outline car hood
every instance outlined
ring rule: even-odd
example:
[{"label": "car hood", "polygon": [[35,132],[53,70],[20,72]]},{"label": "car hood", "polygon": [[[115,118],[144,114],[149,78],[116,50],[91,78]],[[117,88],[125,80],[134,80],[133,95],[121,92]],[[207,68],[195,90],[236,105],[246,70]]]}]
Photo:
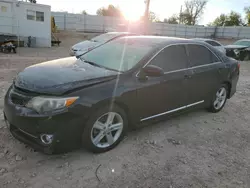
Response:
[{"label": "car hood", "polygon": [[71,90],[85,87],[114,79],[118,74],[118,72],[113,71],[91,65],[80,60],[74,57],[59,59],[38,64],[28,67],[18,74],[14,81],[15,86],[22,89],[38,93],[60,95]]},{"label": "car hood", "polygon": [[98,42],[96,42],[87,40],[76,44],[73,46],[72,45],[72,49],[82,51],[87,51],[90,49],[88,48],[93,48],[98,46],[102,43]]},{"label": "car hood", "polygon": [[247,46],[237,45],[226,45],[225,48],[228,49],[240,49],[249,48]]}]

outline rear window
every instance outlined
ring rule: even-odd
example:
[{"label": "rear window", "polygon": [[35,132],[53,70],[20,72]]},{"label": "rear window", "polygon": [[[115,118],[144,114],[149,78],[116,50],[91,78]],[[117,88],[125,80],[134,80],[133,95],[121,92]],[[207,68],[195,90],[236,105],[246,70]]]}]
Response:
[{"label": "rear window", "polygon": [[189,44],[188,47],[188,51],[190,63],[190,67],[198,66],[203,65],[210,64],[215,62],[219,62],[220,61],[209,49],[204,46],[195,44]]},{"label": "rear window", "polygon": [[212,41],[209,40],[205,42],[213,46],[222,46],[220,44],[214,41]]},{"label": "rear window", "polygon": [[81,56],[81,58],[84,62],[84,60],[89,61],[101,66],[118,71],[122,71],[123,72],[131,69],[132,68],[145,56],[154,48],[154,46],[149,44],[138,41],[136,39],[132,39],[120,38],[121,39],[117,39],[90,51],[87,53]]}]

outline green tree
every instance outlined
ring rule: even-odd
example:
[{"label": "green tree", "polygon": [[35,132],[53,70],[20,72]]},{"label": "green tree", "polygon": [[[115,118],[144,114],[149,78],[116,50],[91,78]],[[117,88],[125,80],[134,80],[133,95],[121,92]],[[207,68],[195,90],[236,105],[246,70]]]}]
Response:
[{"label": "green tree", "polygon": [[184,4],[184,11],[180,14],[179,19],[181,24],[182,23],[189,25],[193,25],[197,24],[199,19],[200,19],[204,12],[204,10],[207,4],[208,0],[186,0]]},{"label": "green tree", "polygon": [[226,26],[237,26],[244,25],[242,19],[241,15],[239,13],[232,11],[231,12],[228,17],[228,18],[225,23]]},{"label": "green tree", "polygon": [[247,23],[250,27],[250,5],[249,7],[245,7],[244,10],[246,14],[246,17]]},{"label": "green tree", "polygon": [[227,15],[223,14],[222,14],[213,21],[212,25],[217,26],[240,26],[244,25],[241,15],[239,13],[232,11]]},{"label": "green tree", "polygon": [[214,20],[211,24],[211,25],[216,26],[224,26],[226,22],[227,18],[227,15],[223,14],[222,14]]},{"label": "green tree", "polygon": [[112,5],[109,5],[107,8],[103,7],[99,8],[96,13],[98,14],[96,15],[104,16],[119,17],[123,17],[121,10],[119,8]]},{"label": "green tree", "polygon": [[160,21],[158,17],[154,12],[150,11],[149,14],[149,20],[152,22],[159,22]]},{"label": "green tree", "polygon": [[178,24],[179,19],[177,15],[174,15],[168,18],[165,18],[163,22],[171,24]]}]

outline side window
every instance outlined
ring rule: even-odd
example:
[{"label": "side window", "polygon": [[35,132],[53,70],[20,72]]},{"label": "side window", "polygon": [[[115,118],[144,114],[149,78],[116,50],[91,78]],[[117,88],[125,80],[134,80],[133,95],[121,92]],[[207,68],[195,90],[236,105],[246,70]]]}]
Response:
[{"label": "side window", "polygon": [[188,47],[188,52],[190,63],[190,67],[198,66],[203,65],[210,64],[215,62],[219,62],[220,61],[209,49],[204,46],[195,44],[189,44]]},{"label": "side window", "polygon": [[160,67],[166,72],[182,69],[186,68],[187,66],[187,57],[184,45],[175,45],[168,47],[163,50],[152,60],[151,60],[150,64],[155,65]]},{"label": "side window", "polygon": [[27,10],[27,20],[35,20],[36,18],[36,12],[32,10]]},{"label": "side window", "polygon": [[213,46],[222,46],[220,44],[214,41],[207,41],[205,42]]},{"label": "side window", "polygon": [[27,20],[34,20],[44,22],[44,12],[35,11],[31,10],[27,10]]},{"label": "side window", "polygon": [[36,21],[39,21],[44,22],[44,12],[42,12],[36,11]]}]

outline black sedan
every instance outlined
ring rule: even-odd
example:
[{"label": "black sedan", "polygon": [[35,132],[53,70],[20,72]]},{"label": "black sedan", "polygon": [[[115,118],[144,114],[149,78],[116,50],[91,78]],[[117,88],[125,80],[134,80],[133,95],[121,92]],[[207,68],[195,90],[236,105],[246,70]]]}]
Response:
[{"label": "black sedan", "polygon": [[239,65],[237,61],[227,57],[222,53],[206,43],[193,40],[150,36],[120,38],[97,48],[83,55],[79,59],[73,57],[55,60],[27,67],[24,71],[19,73],[5,96],[4,109],[5,120],[12,134],[18,139],[46,153],[51,153],[60,151],[80,143],[92,152],[103,152],[114,148],[122,139],[128,130],[146,121],[184,111],[195,107],[208,109],[212,112],[219,112],[224,106],[227,100],[235,93],[239,75]]}]

